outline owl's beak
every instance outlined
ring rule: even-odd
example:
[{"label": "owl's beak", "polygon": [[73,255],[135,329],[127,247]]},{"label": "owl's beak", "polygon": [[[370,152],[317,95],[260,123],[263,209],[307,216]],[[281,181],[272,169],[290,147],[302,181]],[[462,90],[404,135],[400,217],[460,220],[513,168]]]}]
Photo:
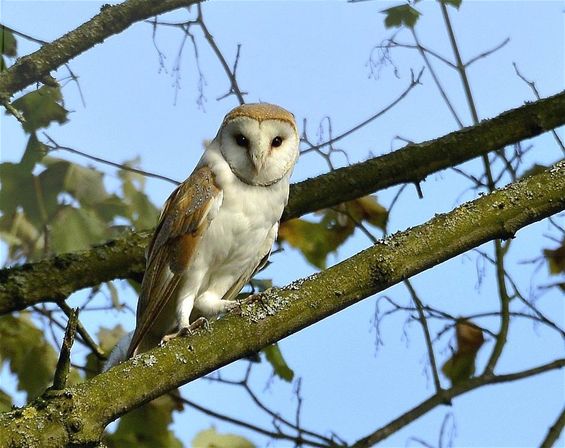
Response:
[{"label": "owl's beak", "polygon": [[257,175],[262,169],[266,161],[266,160],[268,153],[264,151],[255,151],[251,150],[250,153],[250,157],[253,167],[254,174]]}]

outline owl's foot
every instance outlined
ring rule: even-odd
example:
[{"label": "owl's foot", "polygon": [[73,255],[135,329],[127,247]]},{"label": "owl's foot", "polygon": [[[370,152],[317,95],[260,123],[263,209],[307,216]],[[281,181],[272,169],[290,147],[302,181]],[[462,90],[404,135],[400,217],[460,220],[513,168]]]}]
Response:
[{"label": "owl's foot", "polygon": [[180,328],[177,332],[170,334],[164,336],[161,340],[160,345],[164,345],[171,340],[178,337],[185,337],[193,334],[196,329],[202,328],[209,329],[209,324],[208,320],[204,317],[200,317],[187,327]]}]

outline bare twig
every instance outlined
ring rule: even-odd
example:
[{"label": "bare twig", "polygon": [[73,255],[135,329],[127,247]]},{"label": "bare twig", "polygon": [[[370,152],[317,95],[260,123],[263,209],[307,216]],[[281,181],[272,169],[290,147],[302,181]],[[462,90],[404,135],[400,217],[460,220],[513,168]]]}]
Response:
[{"label": "bare twig", "polygon": [[82,151],[68,147],[59,145],[55,140],[45,133],[43,133],[49,142],[50,144],[45,145],[50,151],[63,150],[89,159],[94,161],[128,171],[143,175],[144,176],[163,180],[179,186],[180,182],[168,177],[154,173],[134,168],[127,165],[114,162],[95,156],[93,156]]},{"label": "bare twig", "polygon": [[202,13],[202,8],[200,4],[198,4],[198,16],[197,20],[204,34],[205,39],[206,39],[220,62],[230,82],[231,87],[228,94],[233,93],[241,105],[245,103],[243,96],[245,93],[239,87],[236,77],[236,73],[240,52],[240,46],[238,46],[236,57],[233,68],[231,69],[221,51],[217,45],[212,35],[209,31],[204,21]]},{"label": "bare twig", "polygon": [[315,447],[323,448],[331,446],[335,446],[335,444],[328,445],[330,444],[321,443],[311,440],[305,438],[300,435],[295,436],[291,434],[287,434],[280,431],[272,431],[242,420],[219,413],[196,403],[181,396],[175,395],[173,398],[188,406],[193,408],[207,415],[233,424],[242,427],[249,429],[277,440],[286,440],[291,441],[299,445],[305,445]]},{"label": "bare twig", "polygon": [[[101,348],[92,338],[86,330],[80,321],[77,316],[77,321],[76,325],[77,331],[82,339],[85,345],[88,346],[98,359],[103,360],[107,360],[107,354]],[[64,301],[60,301],[56,303],[60,308],[67,316],[69,320],[73,317],[73,309]]]},{"label": "bare twig", "polygon": [[466,69],[468,67],[477,61],[483,58],[485,58],[489,56],[505,46],[510,42],[510,38],[506,38],[505,40],[493,48],[484,52],[483,52],[476,56],[472,58],[463,65]]},{"label": "bare twig", "polygon": [[372,446],[385,439],[392,434],[411,423],[434,408],[443,403],[444,398],[452,399],[478,388],[488,385],[515,381],[565,367],[565,359],[559,359],[552,362],[533,368],[509,374],[501,375],[483,375],[469,379],[450,388],[445,390],[440,394],[435,394],[415,407],[405,413],[379,429],[354,443],[351,447],[358,448],[363,448]]},{"label": "bare twig", "polygon": [[417,309],[420,323],[424,332],[425,339],[429,358],[430,366],[434,382],[436,393],[441,393],[443,389],[440,381],[431,338],[426,318],[424,314],[423,305],[418,295],[410,281],[405,279],[404,283],[408,290]]},{"label": "bare twig", "polygon": [[411,81],[409,85],[395,100],[375,114],[355,126],[348,130],[320,144],[313,146],[307,149],[312,150],[321,148],[325,146],[330,145],[352,134],[373,121],[383,115],[399,103],[403,99],[404,99],[413,88],[420,84],[420,80],[424,70],[423,67],[417,75],[412,74]]},{"label": "bare twig", "polygon": [[[534,94],[537,99],[540,99],[541,97],[539,92],[534,81],[528,80],[519,70],[517,64],[513,61],[513,66],[515,70],[517,76],[521,79],[530,87]],[[552,130],[551,132],[558,145],[565,154],[565,145],[555,130]]]},{"label": "bare twig", "polygon": [[56,368],[52,389],[55,390],[63,390],[66,386],[70,368],[70,357],[72,345],[73,345],[78,323],[78,316],[79,310],[75,308],[70,314],[62,345],[58,362]]}]

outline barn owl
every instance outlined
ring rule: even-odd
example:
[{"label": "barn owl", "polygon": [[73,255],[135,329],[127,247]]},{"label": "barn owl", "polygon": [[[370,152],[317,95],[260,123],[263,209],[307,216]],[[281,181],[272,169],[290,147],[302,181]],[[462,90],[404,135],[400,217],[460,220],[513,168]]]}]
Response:
[{"label": "barn owl", "polygon": [[[192,174],[174,190],[166,202],[146,254],[147,262],[137,309],[136,329],[129,337],[126,358],[156,346],[162,341],[186,331],[198,316],[209,318],[227,312],[238,304],[234,298],[256,271],[266,263],[278,230],[278,224],[289,196],[289,179],[298,156],[299,137],[293,114],[278,106],[264,103],[240,105],[227,114],[214,140],[207,144],[204,153]],[[109,366],[122,360],[125,346],[122,341],[121,354],[114,354]]]}]

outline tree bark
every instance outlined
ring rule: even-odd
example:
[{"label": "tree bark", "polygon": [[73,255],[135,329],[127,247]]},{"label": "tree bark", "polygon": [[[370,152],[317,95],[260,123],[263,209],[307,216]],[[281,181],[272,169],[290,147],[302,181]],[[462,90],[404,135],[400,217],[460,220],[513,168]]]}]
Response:
[{"label": "tree bark", "polygon": [[493,239],[513,237],[519,229],[565,209],[565,160],[542,173],[527,178],[463,205],[446,214],[438,215],[427,223],[396,234],[333,267],[279,289],[271,289],[261,294],[258,299],[242,307],[241,315],[229,315],[212,324],[210,332],[202,331],[190,337],[172,340],[166,345],[138,356],[84,383],[45,395],[24,408],[0,414],[0,446],[22,447],[39,446],[90,446],[98,441],[106,425],[128,411],[153,399],[158,396],[277,341],[386,288]]}]

